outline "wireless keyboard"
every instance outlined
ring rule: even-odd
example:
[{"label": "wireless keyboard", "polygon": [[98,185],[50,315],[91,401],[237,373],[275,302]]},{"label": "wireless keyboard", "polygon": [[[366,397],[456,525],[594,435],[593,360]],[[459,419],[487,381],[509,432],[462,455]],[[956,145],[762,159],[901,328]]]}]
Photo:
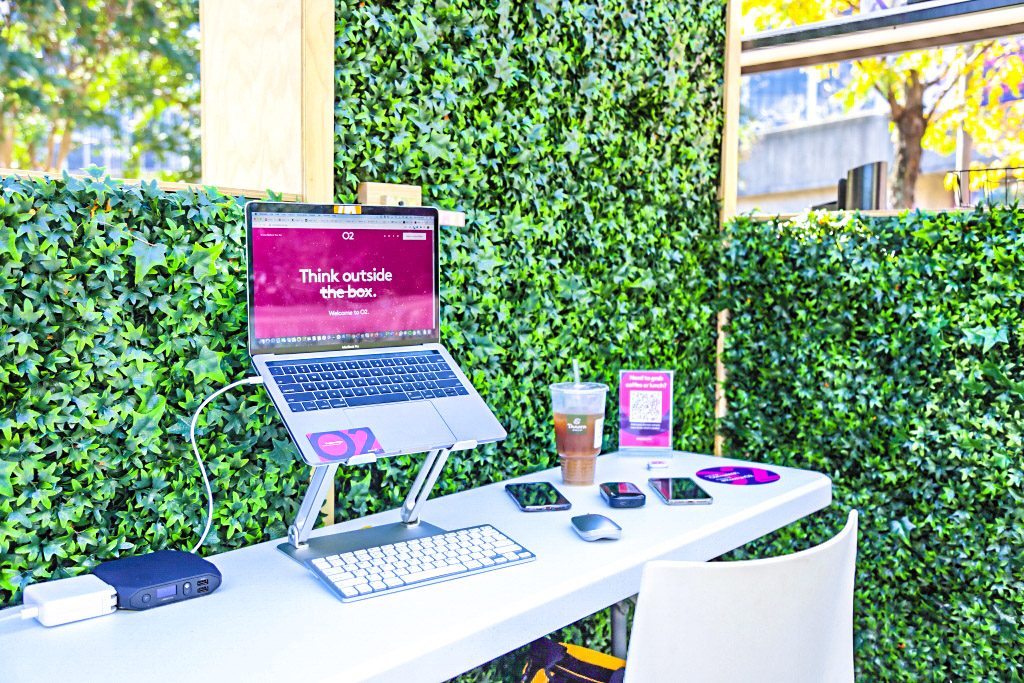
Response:
[{"label": "wireless keyboard", "polygon": [[392,593],[532,561],[535,555],[490,525],[481,525],[412,540],[308,560],[304,562],[344,603]]}]

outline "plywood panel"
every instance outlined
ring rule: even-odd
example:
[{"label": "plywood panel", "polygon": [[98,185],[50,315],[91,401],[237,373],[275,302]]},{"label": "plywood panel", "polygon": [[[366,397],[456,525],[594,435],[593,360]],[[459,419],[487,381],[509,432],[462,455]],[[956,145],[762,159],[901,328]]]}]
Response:
[{"label": "plywood panel", "polygon": [[299,194],[303,193],[302,98],[302,23],[303,3],[295,0],[202,0],[200,4],[201,40],[202,152],[202,175],[204,184],[263,189]]}]

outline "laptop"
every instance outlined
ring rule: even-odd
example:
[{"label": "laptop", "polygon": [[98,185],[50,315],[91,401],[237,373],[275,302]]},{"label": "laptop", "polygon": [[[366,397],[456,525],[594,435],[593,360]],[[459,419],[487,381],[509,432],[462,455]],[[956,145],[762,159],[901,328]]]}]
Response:
[{"label": "laptop", "polygon": [[252,360],[304,461],[311,465],[368,462],[380,456],[422,452],[444,447],[466,448],[503,439],[506,432],[440,341],[439,275],[438,262],[439,228],[437,209],[425,207],[389,207],[255,202],[245,205],[248,282],[248,349]]}]

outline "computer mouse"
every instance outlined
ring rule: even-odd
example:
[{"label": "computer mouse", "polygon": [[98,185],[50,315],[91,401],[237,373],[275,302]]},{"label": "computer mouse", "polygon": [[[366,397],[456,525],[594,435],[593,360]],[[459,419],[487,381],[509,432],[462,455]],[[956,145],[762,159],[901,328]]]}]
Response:
[{"label": "computer mouse", "polygon": [[599,514],[586,514],[571,518],[573,527],[584,541],[593,541],[605,539],[616,540],[621,537],[621,527],[609,518]]}]

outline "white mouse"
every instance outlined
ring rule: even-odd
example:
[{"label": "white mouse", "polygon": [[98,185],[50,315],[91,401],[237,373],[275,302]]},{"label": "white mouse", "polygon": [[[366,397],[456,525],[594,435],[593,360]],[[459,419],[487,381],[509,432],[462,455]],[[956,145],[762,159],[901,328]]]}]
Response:
[{"label": "white mouse", "polygon": [[573,527],[584,541],[593,541],[607,539],[615,540],[621,537],[621,527],[612,520],[602,515],[596,514],[586,514],[571,518]]}]

